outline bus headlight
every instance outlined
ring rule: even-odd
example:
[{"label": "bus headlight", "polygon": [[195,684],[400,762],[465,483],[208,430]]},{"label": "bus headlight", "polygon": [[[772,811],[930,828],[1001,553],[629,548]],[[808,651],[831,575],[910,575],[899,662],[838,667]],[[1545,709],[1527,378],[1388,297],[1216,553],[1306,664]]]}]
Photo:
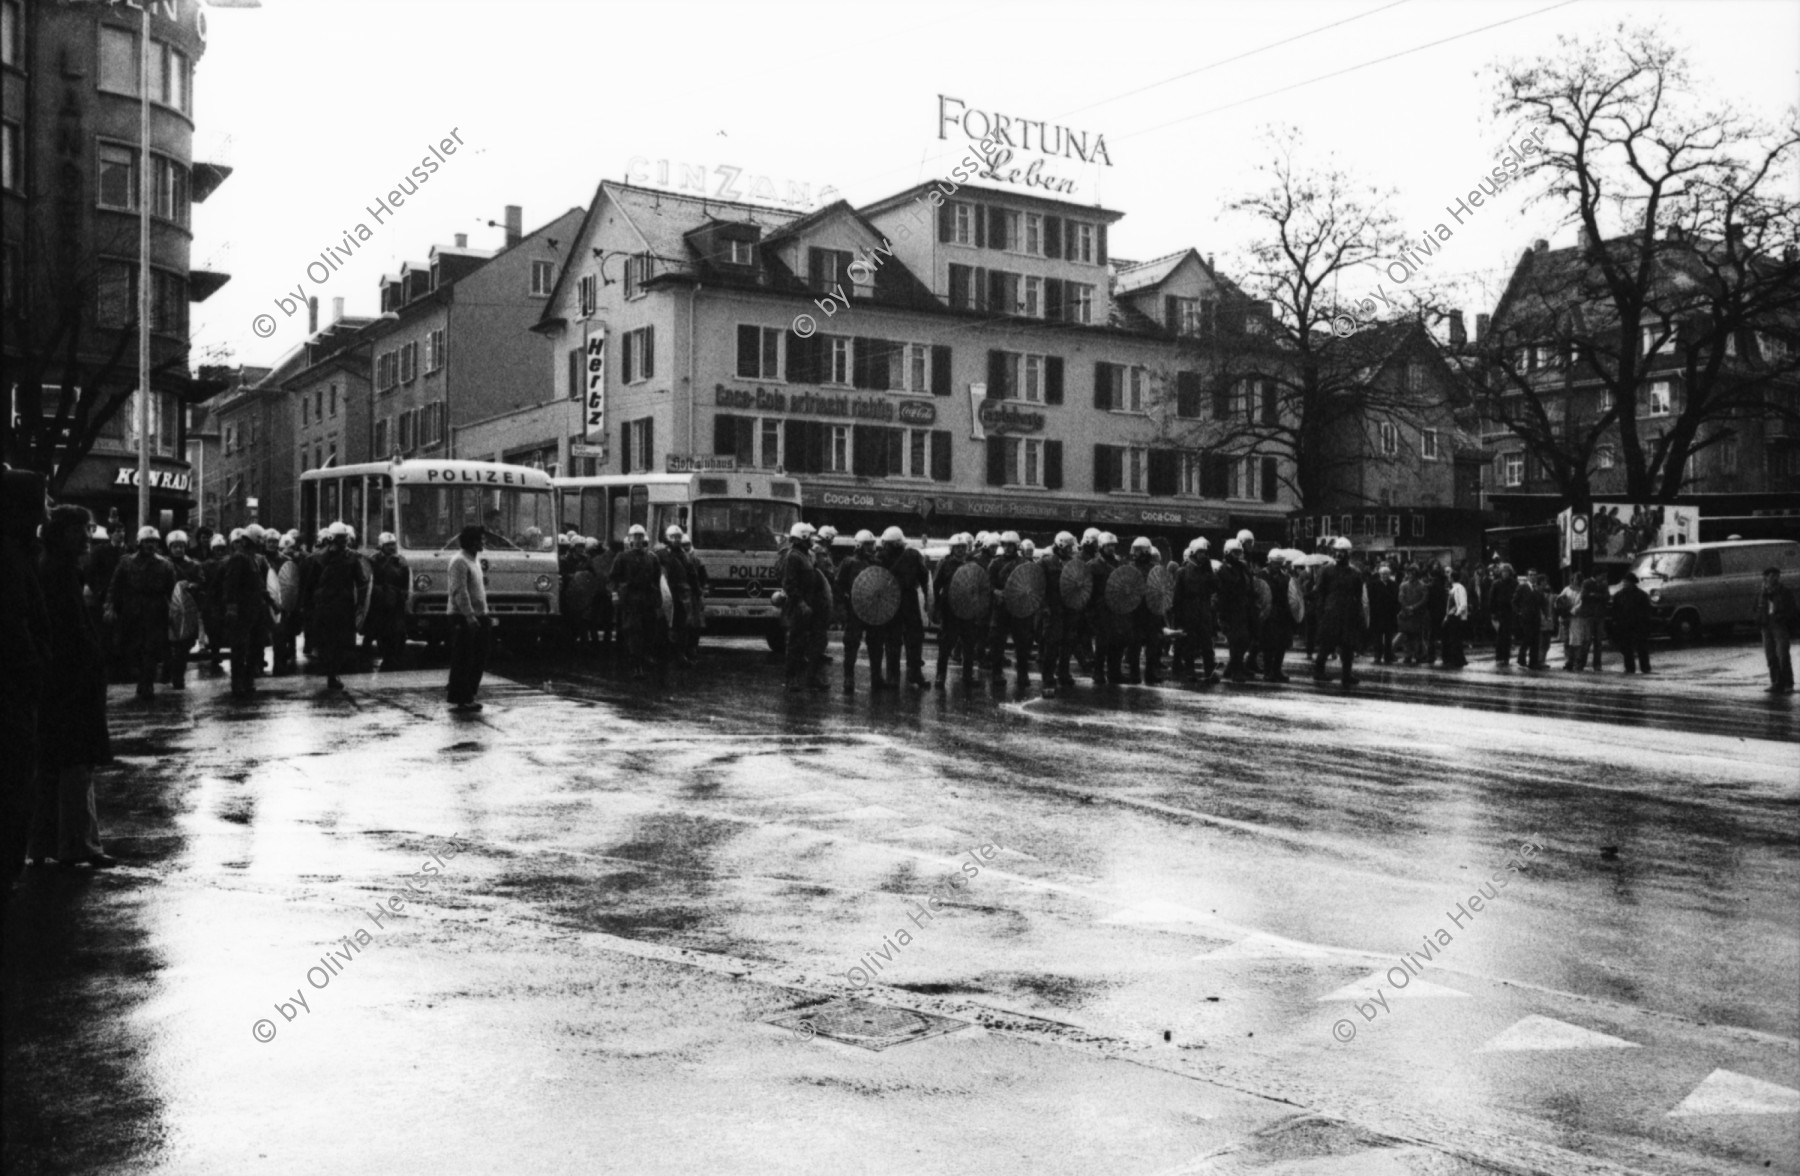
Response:
[{"label": "bus headlight", "polygon": [[430,591],[433,586],[433,580],[430,574],[426,573],[418,573],[413,580],[413,590],[420,592]]},{"label": "bus headlight", "polygon": [[547,575],[541,575],[536,578],[535,584],[536,590],[540,592],[547,593],[551,591],[553,586],[553,581],[551,577]]}]

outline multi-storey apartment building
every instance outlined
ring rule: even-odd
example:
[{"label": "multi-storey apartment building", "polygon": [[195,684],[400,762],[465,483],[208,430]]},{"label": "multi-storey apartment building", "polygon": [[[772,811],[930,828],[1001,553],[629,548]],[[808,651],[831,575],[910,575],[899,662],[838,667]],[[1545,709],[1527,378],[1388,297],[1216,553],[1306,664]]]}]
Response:
[{"label": "multi-storey apartment building", "polygon": [[[182,429],[184,403],[213,393],[218,386],[192,378],[188,360],[188,306],[216,291],[228,278],[190,268],[191,210],[222,184],[230,169],[192,160],[194,71],[205,50],[205,16],[197,0],[179,0],[143,6],[0,0],[0,344],[11,394],[8,462],[50,473],[51,492],[127,529],[137,524],[137,310],[140,200],[146,168],[150,182],[151,364],[148,445],[151,455],[150,521],[166,529],[187,522],[195,497]],[[67,443],[79,436],[117,404],[85,457],[71,461]],[[148,154],[142,148],[139,107],[146,90],[150,104]],[[147,23],[149,74],[141,65]],[[63,387],[75,390],[65,406]]]},{"label": "multi-storey apartment building", "polygon": [[582,433],[598,472],[625,473],[685,466],[695,459],[785,471],[800,478],[807,517],[843,528],[897,524],[934,534],[1004,525],[1041,535],[1093,525],[1121,533],[1183,535],[1281,520],[1290,504],[1280,476],[1203,487],[1200,455],[1169,447],[1161,418],[1202,372],[1189,370],[1180,332],[1200,330],[1205,307],[1233,294],[1205,265],[1123,263],[1108,257],[1108,235],[1120,213],[1012,191],[925,183],[858,210],[841,201],[801,217],[782,209],[684,196],[607,181],[601,184],[536,329],[554,340],[565,396],[579,400],[587,390],[583,360],[599,339],[606,355],[603,404]]}]

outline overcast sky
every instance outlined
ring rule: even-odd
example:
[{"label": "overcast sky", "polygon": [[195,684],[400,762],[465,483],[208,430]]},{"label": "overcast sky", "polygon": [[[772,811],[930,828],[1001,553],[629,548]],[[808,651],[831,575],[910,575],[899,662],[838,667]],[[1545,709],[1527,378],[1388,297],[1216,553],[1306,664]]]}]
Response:
[{"label": "overcast sky", "polygon": [[[1193,245],[1238,273],[1246,225],[1222,216],[1227,201],[1251,188],[1265,128],[1294,123],[1320,163],[1330,154],[1362,179],[1395,193],[1391,207],[1408,231],[1424,231],[1489,167],[1502,142],[1490,64],[1554,49],[1558,35],[1599,36],[1628,19],[1661,21],[1708,92],[1773,121],[1800,95],[1800,5],[1787,0],[1690,0],[1676,3],[1438,0],[1247,3],[808,3],[551,0],[265,0],[262,10],[211,10],[209,47],[196,75],[196,158],[228,163],[236,172],[195,214],[194,265],[234,275],[193,317],[195,362],[271,363],[304,337],[304,317],[283,318],[272,299],[300,283],[327,315],[334,295],[354,314],[375,313],[378,276],[465,231],[474,247],[498,247],[503,206],[522,204],[527,231],[590,199],[601,178],[624,179],[631,158],[742,168],[745,190],[756,175],[837,189],[857,205],[948,171],[967,144],[938,138],[940,93],[978,109],[1105,134],[1111,167],[1058,160],[1046,170],[1076,180],[1075,199],[1123,212],[1110,240],[1112,254],[1139,260]],[[1523,185],[1484,206],[1432,263],[1431,282],[1450,283],[1469,313],[1488,309],[1518,253],[1536,237],[1572,240],[1557,209],[1527,206]],[[366,209],[454,128],[466,145],[380,226]],[[361,221],[376,235],[322,285],[305,279],[306,264]],[[272,339],[257,339],[249,324],[263,310],[281,322]]]}]

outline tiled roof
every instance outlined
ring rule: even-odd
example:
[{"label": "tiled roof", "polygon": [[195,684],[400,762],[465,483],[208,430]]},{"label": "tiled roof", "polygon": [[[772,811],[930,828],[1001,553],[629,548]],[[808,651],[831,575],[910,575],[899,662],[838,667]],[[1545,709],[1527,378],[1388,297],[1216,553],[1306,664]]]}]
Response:
[{"label": "tiled roof", "polygon": [[1114,294],[1121,295],[1132,293],[1145,288],[1154,286],[1166,279],[1193,250],[1188,248],[1141,263],[1115,262]]}]

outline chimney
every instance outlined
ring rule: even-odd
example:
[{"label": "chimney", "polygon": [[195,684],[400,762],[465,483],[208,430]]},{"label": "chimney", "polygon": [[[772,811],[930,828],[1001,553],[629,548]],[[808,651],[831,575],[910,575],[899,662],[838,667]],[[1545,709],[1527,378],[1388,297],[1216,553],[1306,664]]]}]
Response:
[{"label": "chimney", "polygon": [[1490,314],[1484,313],[1477,313],[1475,321],[1475,342],[1479,344],[1485,342],[1490,332],[1491,318]]},{"label": "chimney", "polygon": [[1537,253],[1543,253],[1547,251],[1549,243],[1546,239],[1538,239],[1534,242],[1533,251]]},{"label": "chimney", "polygon": [[340,322],[344,316],[344,312],[345,300],[343,296],[335,296],[332,300],[332,323]]},{"label": "chimney", "polygon": [[509,247],[517,244],[522,239],[522,206],[508,205],[505,208],[505,244]]},{"label": "chimney", "polygon": [[308,332],[309,336],[317,333],[319,328],[318,317],[319,299],[315,296],[308,299]]},{"label": "chimney", "polygon": [[468,235],[465,233],[458,233],[454,235],[454,243],[456,248],[467,248]]},{"label": "chimney", "polygon": [[1467,345],[1467,337],[1463,313],[1460,309],[1449,311],[1449,337],[1450,345],[1454,348],[1460,349]]}]

